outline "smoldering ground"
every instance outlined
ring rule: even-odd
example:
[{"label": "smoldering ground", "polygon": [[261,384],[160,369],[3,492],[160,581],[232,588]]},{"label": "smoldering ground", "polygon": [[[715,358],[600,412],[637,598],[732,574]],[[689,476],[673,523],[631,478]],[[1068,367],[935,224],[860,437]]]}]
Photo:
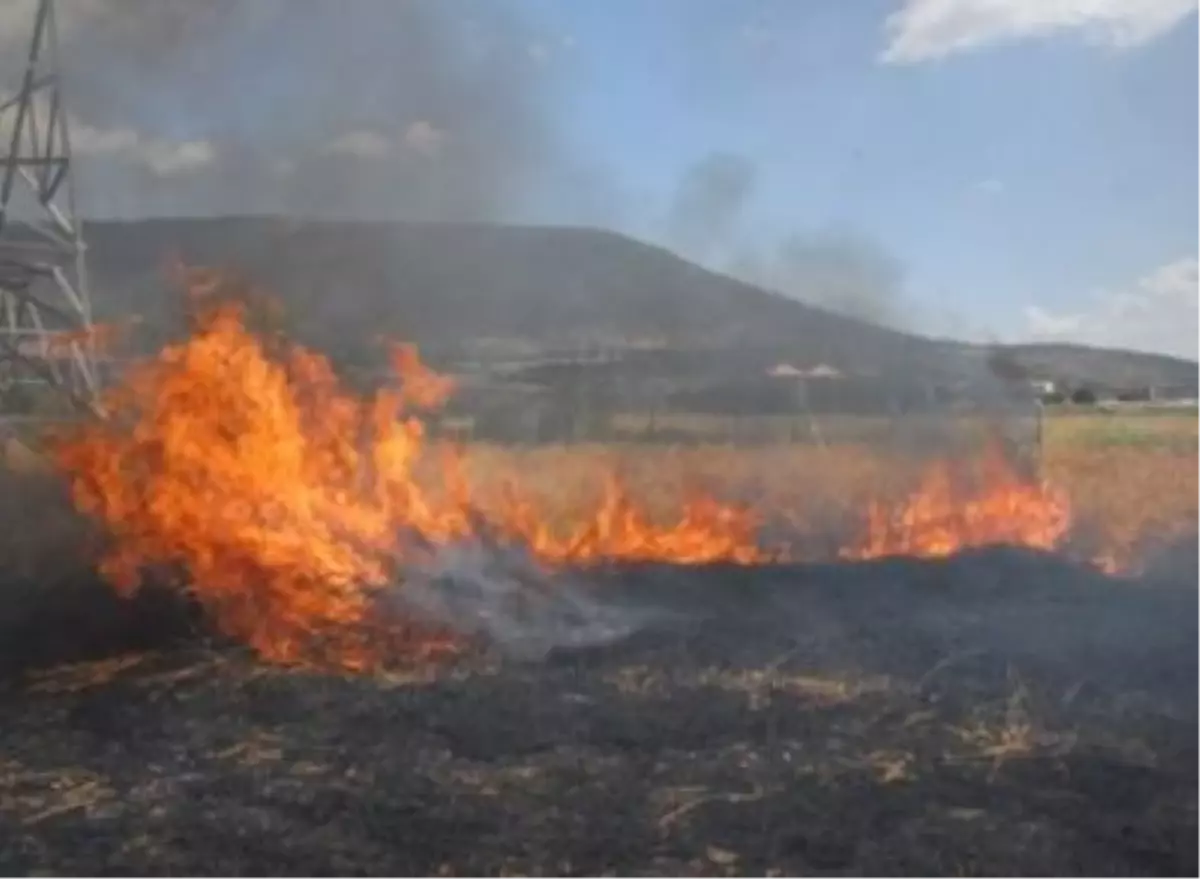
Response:
[{"label": "smoldering ground", "polygon": [[603,647],[621,642],[639,632],[681,624],[693,618],[686,610],[669,610],[664,606],[655,606],[654,600],[618,599],[591,582],[587,572],[552,571],[539,564],[521,547],[500,548],[477,541],[465,541],[436,550],[430,563],[405,567],[402,582],[380,594],[378,605],[383,615],[395,614],[444,627],[466,637],[477,638],[509,657],[525,660],[541,660],[555,650]]},{"label": "smoldering ground", "polygon": [[401,874],[519,872],[668,874],[841,871],[868,874],[973,872],[1195,874],[1196,556],[1194,545],[1160,557],[1143,578],[1112,578],[1054,555],[993,547],[944,560],[741,566],[616,565],[554,577],[485,542],[449,547],[388,595],[391,611],[418,611],[485,644],[449,665],[379,675],[344,675],[271,668],[212,636],[170,593],[150,591],[122,600],[87,565],[90,526],[75,515],[56,481],[31,473],[4,484],[0,698],[5,710],[0,808],[10,827],[0,864],[6,872],[79,872],[88,867],[126,873]]},{"label": "smoldering ground", "polygon": [[[675,611],[681,623],[642,630],[608,646],[554,651],[541,662],[495,662],[473,654],[456,666],[408,676],[338,676],[262,667],[236,651],[198,649],[194,641],[70,666],[53,663],[0,685],[5,710],[3,812],[14,828],[0,860],[7,872],[78,872],[87,864],[127,873],[400,874],[522,872],[663,874],[839,871],[866,874],[1194,874],[1195,714],[1195,606],[1159,590],[1110,580],[1046,557],[999,550],[938,562],[895,560],[859,565],[670,568],[636,565],[589,576],[586,586],[602,607],[652,604]],[[453,614],[495,605],[493,564],[454,559],[459,591],[474,590]]]}]

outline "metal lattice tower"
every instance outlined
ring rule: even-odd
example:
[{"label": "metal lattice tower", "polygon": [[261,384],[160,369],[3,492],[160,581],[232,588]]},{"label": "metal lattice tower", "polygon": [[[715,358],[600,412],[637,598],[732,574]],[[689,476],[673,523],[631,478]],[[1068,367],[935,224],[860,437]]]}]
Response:
[{"label": "metal lattice tower", "polygon": [[58,66],[57,33],[53,0],[37,0],[27,55],[17,88],[4,93],[0,107],[0,416],[68,414],[72,409],[94,408],[99,387],[81,227],[75,213],[69,132]]}]

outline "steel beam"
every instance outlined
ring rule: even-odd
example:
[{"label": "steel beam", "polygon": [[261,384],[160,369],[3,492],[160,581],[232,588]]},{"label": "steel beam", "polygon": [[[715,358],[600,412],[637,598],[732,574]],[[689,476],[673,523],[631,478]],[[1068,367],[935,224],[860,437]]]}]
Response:
[{"label": "steel beam", "polygon": [[[96,407],[99,383],[82,226],[76,212],[68,118],[59,66],[54,0],[36,0],[25,66],[18,81],[0,103],[0,247],[0,415],[61,417],[65,412]],[[37,393],[12,394],[12,389],[34,386]]]}]

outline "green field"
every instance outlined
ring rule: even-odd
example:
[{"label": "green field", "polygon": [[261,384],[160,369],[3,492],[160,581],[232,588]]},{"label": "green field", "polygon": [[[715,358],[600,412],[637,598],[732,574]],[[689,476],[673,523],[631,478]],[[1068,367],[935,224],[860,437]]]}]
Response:
[{"label": "green field", "polygon": [[1198,437],[1198,420],[1196,409],[1147,409],[1121,412],[1087,411],[1048,412],[1046,416],[1046,437],[1048,442],[1105,446],[1166,447],[1174,449],[1196,448]]}]

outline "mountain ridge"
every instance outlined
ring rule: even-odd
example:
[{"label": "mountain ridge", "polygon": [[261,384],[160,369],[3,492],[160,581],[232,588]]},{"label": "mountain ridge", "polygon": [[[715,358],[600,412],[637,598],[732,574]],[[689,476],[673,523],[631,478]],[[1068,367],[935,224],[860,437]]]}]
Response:
[{"label": "mountain ridge", "polygon": [[1174,385],[1196,381],[1197,364],[1176,358],[1063,343],[981,345],[902,332],[831,312],[711,271],[659,247],[609,231],[577,227],[313,220],[258,216],[88,221],[89,263],[98,321],[140,313],[153,325],[177,319],[177,298],[169,296],[165,269],[172,256],[193,264],[229,267],[281,300],[300,337],[324,347],[353,346],[384,334],[434,349],[503,348],[502,340],[534,350],[587,350],[599,347],[711,352],[749,368],[782,361],[809,367],[824,363],[848,374],[887,375],[902,371],[926,379],[949,380],[984,369],[990,352],[1003,351],[1030,372],[1071,382],[1107,385]]}]

